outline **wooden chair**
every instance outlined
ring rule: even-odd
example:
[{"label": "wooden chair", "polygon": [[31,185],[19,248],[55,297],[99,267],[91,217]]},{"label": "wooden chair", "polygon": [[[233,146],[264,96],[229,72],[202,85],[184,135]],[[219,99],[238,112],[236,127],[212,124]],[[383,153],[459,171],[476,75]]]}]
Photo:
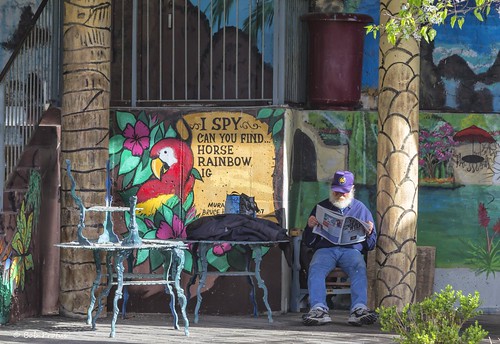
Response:
[{"label": "wooden chair", "polygon": [[347,274],[340,268],[336,268],[328,275],[325,282],[327,291],[327,295],[351,294],[350,284],[350,281]]},{"label": "wooden chair", "polygon": [[[301,231],[293,230],[290,232],[293,237],[293,254],[292,277],[291,297],[290,306],[290,311],[295,312],[299,312],[303,308],[307,308],[307,303],[308,291],[307,286],[301,285],[300,281],[301,279],[300,275],[307,274],[308,263],[312,256],[312,252],[302,244]],[[338,267],[327,276],[325,281],[327,290],[327,295],[332,297],[336,295],[347,294],[351,294],[350,282],[346,273]]]}]

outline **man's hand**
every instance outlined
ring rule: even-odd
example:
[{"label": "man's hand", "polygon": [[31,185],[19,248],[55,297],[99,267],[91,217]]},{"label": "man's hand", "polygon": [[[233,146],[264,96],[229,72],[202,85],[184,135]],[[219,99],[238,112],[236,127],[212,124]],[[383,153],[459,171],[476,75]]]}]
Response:
[{"label": "man's hand", "polygon": [[373,222],[369,221],[367,221],[367,223],[369,227],[366,231],[367,234],[370,235],[371,235],[371,234],[373,230],[374,225]]},{"label": "man's hand", "polygon": [[318,225],[319,225],[319,223],[315,216],[311,215],[308,220],[308,223],[307,224],[309,228],[313,228]]}]

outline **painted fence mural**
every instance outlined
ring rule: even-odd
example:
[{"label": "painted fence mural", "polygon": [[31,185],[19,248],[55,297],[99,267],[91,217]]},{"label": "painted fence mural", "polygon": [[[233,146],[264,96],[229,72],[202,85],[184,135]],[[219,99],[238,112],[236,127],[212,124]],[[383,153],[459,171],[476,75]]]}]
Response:
[{"label": "painted fence mural", "polygon": [[[456,287],[468,292],[479,290],[485,301],[485,308],[499,308],[500,300],[491,287],[500,271],[500,116],[493,114],[442,114],[420,113],[419,178],[419,212],[417,242],[419,246],[436,246],[436,272],[435,289],[442,289],[447,283],[455,283]],[[376,114],[371,112],[348,112],[304,111],[295,113],[293,154],[291,197],[291,226],[303,228],[310,210],[317,201],[328,196],[328,179],[336,169],[351,169],[356,173],[356,196],[368,204],[375,216],[376,206],[374,196],[375,184],[376,134]]]},{"label": "painted fence mural", "polygon": [[[284,109],[262,109],[257,113],[236,111],[182,113],[174,111],[139,111],[133,112],[117,110],[114,114],[113,133],[110,139],[110,161],[115,174],[114,193],[120,195],[114,202],[127,204],[130,196],[136,195],[138,200],[137,207],[142,209],[138,211],[137,224],[142,238],[155,239],[186,238],[186,226],[201,216],[210,216],[224,213],[226,195],[236,192],[254,196],[260,210],[258,216],[277,222],[281,222],[282,194],[281,178],[282,172],[282,149]],[[228,245],[217,245],[208,254],[208,263],[221,272],[232,268],[239,269],[245,265],[245,256]],[[139,269],[154,271],[161,267],[162,259],[155,251],[144,250],[138,253],[135,264]],[[185,270],[191,272],[193,263],[191,254],[187,254]]]}]

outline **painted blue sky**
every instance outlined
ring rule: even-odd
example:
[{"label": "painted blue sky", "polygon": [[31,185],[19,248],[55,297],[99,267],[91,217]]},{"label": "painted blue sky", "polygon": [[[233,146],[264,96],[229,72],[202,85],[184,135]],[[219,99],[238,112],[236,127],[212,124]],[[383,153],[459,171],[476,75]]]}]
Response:
[{"label": "painted blue sky", "polygon": [[436,28],[438,32],[435,42],[434,61],[436,65],[444,58],[453,54],[457,54],[466,60],[469,66],[476,74],[486,71],[494,62],[500,50],[500,15],[492,11],[483,23],[478,21],[473,15],[469,14],[462,29],[455,27],[453,30],[449,25]]}]

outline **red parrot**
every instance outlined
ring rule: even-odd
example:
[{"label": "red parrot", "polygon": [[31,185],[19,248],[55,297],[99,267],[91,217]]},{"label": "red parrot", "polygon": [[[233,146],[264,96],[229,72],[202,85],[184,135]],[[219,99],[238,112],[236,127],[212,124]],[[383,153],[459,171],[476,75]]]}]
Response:
[{"label": "red parrot", "polygon": [[159,141],[152,147],[150,153],[153,176],[140,187],[137,193],[137,208],[142,208],[138,213],[146,215],[153,215],[161,205],[165,204],[167,200],[176,194],[183,202],[194,186],[194,177],[191,172],[193,167],[194,158],[191,148],[182,140],[171,138],[167,138]]}]

